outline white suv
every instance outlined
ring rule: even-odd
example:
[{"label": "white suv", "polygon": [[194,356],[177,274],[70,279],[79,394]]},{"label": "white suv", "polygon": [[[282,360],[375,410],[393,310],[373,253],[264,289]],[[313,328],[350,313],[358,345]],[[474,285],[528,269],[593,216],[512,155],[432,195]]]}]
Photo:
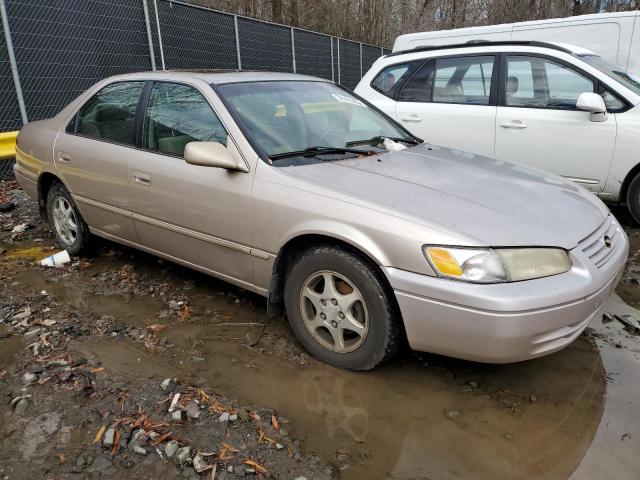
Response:
[{"label": "white suv", "polygon": [[619,67],[608,63],[593,52],[571,45],[529,41],[511,41],[497,42],[478,41],[465,44],[423,47],[389,54],[376,61],[357,86],[355,92],[392,117],[397,119],[413,133],[429,142],[504,160],[515,161],[559,174],[580,184],[607,201],[626,203],[635,219],[640,222],[640,80]]}]

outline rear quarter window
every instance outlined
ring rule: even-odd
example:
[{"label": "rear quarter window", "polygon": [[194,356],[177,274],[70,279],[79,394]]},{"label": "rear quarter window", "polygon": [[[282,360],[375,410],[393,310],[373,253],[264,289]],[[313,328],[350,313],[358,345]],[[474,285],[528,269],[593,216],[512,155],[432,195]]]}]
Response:
[{"label": "rear quarter window", "polygon": [[372,88],[390,98],[394,97],[397,90],[402,84],[418,67],[423,61],[417,62],[410,62],[389,66],[383,69],[374,79],[371,84]]}]

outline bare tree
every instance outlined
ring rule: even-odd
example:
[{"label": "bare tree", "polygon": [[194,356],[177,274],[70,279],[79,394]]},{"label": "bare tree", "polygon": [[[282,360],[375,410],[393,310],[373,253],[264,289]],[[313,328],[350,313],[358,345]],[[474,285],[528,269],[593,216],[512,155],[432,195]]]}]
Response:
[{"label": "bare tree", "polygon": [[543,19],[593,13],[601,11],[622,11],[640,8],[640,0],[424,0],[189,0],[194,3],[224,11],[295,26],[368,43],[390,47],[396,36],[414,31],[425,31]]}]

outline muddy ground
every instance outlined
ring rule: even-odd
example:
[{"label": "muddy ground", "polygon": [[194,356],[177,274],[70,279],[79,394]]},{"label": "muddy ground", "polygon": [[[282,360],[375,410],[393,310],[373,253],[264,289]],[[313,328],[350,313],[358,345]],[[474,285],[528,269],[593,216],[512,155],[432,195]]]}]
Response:
[{"label": "muddy ground", "polygon": [[[0,183],[0,204],[11,200],[17,208],[0,215],[0,472],[6,478],[147,478],[420,479],[565,479],[640,479],[640,339],[616,321],[604,324],[598,318],[584,334],[565,350],[541,359],[511,365],[491,366],[405,351],[387,365],[368,373],[344,372],[319,363],[302,352],[283,318],[268,319],[263,298],[206,276],[113,243],[98,240],[95,254],[55,269],[37,266],[34,261],[58,250],[46,224],[40,220],[35,204],[12,182]],[[630,235],[632,251],[623,280],[607,311],[640,315],[640,231],[622,210],[614,210]]]}]

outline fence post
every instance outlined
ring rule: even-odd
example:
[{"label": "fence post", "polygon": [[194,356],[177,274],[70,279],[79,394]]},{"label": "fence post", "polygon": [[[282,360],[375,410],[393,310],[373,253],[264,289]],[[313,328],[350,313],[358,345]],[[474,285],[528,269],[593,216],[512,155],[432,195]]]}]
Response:
[{"label": "fence post", "polygon": [[338,36],[337,41],[337,51],[338,71],[338,84],[341,84],[341,67],[340,48],[340,39]]},{"label": "fence post", "polygon": [[297,73],[295,47],[294,29],[295,28],[291,27],[291,39],[292,59],[293,73]]},{"label": "fence post", "polygon": [[362,78],[363,74],[363,45],[361,42],[359,45],[360,49],[359,50],[360,68],[360,78]]},{"label": "fence post", "polygon": [[2,23],[10,66],[12,73],[17,100],[23,126],[28,123],[28,119],[24,102],[23,94],[13,47],[12,38],[10,32],[7,12],[4,0],[0,0],[0,14],[2,18]]},{"label": "fence post", "polygon": [[331,60],[331,66],[332,78],[332,82],[335,82],[335,77],[334,58],[333,40],[333,36],[331,36],[330,39]]},{"label": "fence post", "polygon": [[151,29],[150,22],[147,0],[141,0],[143,4],[143,8],[148,41],[149,47],[152,70],[156,72],[155,54],[153,45]]},{"label": "fence post", "polygon": [[384,49],[381,45],[380,50],[380,55],[383,56],[384,54]]},{"label": "fence post", "polygon": [[157,2],[156,0],[153,0],[154,5],[155,15],[157,30],[159,44],[160,54],[161,60],[162,70],[166,70],[165,60],[164,55],[160,24],[158,11]]},{"label": "fence post", "polygon": [[234,14],[234,20],[235,38],[236,48],[237,58],[238,70],[242,70],[241,58],[240,45],[239,37],[238,20],[238,16]]}]

